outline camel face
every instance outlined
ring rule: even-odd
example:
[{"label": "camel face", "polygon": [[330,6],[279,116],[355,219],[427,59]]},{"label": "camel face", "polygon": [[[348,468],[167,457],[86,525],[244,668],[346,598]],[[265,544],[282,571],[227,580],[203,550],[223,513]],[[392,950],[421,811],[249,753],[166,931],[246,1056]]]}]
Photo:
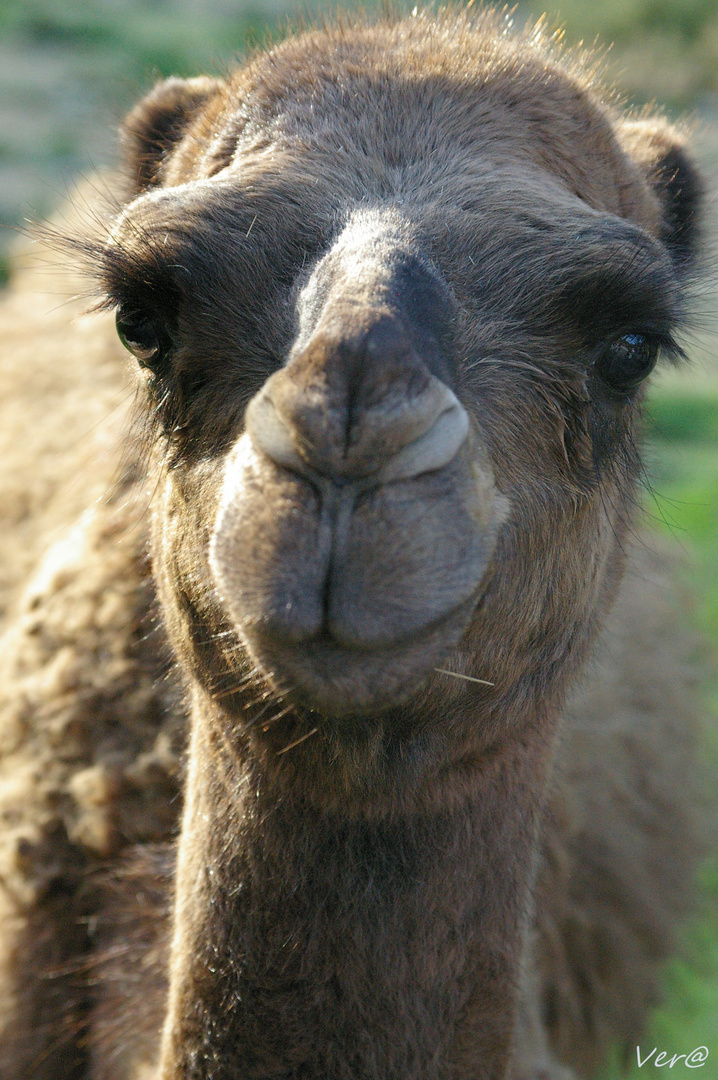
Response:
[{"label": "camel face", "polygon": [[[381,712],[424,692],[441,694],[435,668],[455,665],[470,634],[475,676],[494,684],[497,693],[535,666],[537,625],[551,601],[558,544],[575,546],[574,571],[561,570],[562,609],[555,631],[578,640],[618,568],[622,508],[632,489],[635,406],[662,344],[669,344],[680,317],[680,284],[649,179],[621,149],[609,115],[571,73],[536,57],[483,52],[469,36],[456,44],[466,61],[455,70],[452,49],[408,21],[406,41],[392,31],[346,40],[333,54],[330,36],[289,43],[224,87],[212,86],[199,112],[190,93],[186,132],[115,226],[105,256],[105,287],[119,307],[120,331],[144,368],[165,432],[169,470],[158,544],[168,610],[193,612],[172,620],[179,645],[212,692],[254,668],[283,697],[326,716]],[[191,640],[211,638],[218,618],[225,638],[215,657]]]}]

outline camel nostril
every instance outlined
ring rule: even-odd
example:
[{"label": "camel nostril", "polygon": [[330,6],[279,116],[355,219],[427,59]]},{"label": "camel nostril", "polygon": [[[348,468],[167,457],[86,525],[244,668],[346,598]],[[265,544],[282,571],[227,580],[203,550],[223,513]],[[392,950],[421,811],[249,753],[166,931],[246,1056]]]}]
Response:
[{"label": "camel nostril", "polygon": [[466,411],[452,392],[445,386],[446,407],[439,414],[429,428],[403,447],[385,462],[378,471],[378,477],[383,482],[407,479],[440,469],[447,465],[454,459],[467,436],[469,428],[469,420]]},{"label": "camel nostril", "polygon": [[[326,423],[322,423],[322,405],[313,400],[311,410],[304,409],[300,390],[293,396],[288,409],[286,394],[279,395],[279,406],[272,393],[272,378],[248,406],[246,423],[248,433],[255,446],[281,467],[310,477],[317,474],[336,480],[375,479],[382,483],[408,479],[444,467],[455,457],[468,434],[470,419],[451,389],[431,375],[420,394],[401,398],[393,392],[391,402],[382,402],[365,409],[355,419],[349,445],[331,437],[337,426],[331,423],[330,404],[326,405]],[[311,423],[302,422],[311,414]]]},{"label": "camel nostril", "polygon": [[289,426],[279,413],[270,394],[262,390],[248,405],[246,417],[246,427],[253,444],[275,463],[294,472],[304,475],[308,470],[308,462],[299,455],[295,440]]}]

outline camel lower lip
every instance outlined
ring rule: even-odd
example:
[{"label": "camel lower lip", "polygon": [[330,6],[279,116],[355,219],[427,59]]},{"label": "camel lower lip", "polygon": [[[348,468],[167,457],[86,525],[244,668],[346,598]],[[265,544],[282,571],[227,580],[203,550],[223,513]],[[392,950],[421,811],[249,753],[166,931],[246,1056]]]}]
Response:
[{"label": "camel lower lip", "polygon": [[351,649],[338,644],[327,636],[312,639],[300,645],[287,645],[255,632],[244,633],[245,642],[253,658],[267,674],[281,694],[325,715],[359,714],[390,708],[408,700],[455,646],[468,623],[474,603],[467,602],[415,638],[391,646],[374,649]]}]

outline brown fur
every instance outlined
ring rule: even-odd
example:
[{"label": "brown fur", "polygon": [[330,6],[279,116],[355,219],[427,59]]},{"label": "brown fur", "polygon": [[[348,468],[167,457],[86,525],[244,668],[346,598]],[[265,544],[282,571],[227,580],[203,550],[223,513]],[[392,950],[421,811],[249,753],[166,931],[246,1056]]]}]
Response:
[{"label": "brown fur", "polygon": [[[139,383],[145,443],[129,442],[112,495],[92,504],[119,460],[115,434],[131,423],[119,409],[100,432],[91,419],[121,397],[123,380],[103,322],[62,339],[61,365],[55,327],[40,332],[31,360],[44,391],[25,401],[34,440],[7,504],[21,539],[14,566],[23,572],[47,533],[60,535],[20,600],[12,601],[3,650],[0,803],[3,816],[0,1077],[9,1080],[201,1078],[216,1080],[488,1080],[589,1075],[612,1042],[634,1041],[657,994],[657,972],[690,901],[690,877],[698,849],[693,772],[692,640],[677,630],[666,556],[638,549],[620,593],[635,512],[642,387],[621,387],[606,375],[610,343],[641,333],[665,344],[680,325],[697,237],[700,185],[677,133],[659,120],[634,121],[611,110],[592,89],[589,62],[560,60],[540,34],[510,36],[496,16],[448,14],[313,31],[259,56],[229,79],[164,83],[127,118],[129,195],[101,241],[78,241],[128,336],[158,342]],[[90,435],[48,458],[61,421],[54,400]],[[186,713],[190,721],[176,871],[173,850]],[[5,301],[4,320],[24,324],[25,281]],[[28,420],[16,403],[5,431]],[[91,509],[64,535],[82,504]]]}]

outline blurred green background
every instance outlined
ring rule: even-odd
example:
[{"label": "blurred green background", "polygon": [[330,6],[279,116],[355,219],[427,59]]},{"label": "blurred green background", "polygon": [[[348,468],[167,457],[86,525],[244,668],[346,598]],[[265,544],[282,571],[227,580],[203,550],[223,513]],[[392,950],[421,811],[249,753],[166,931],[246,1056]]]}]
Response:
[{"label": "blurred green background", "polygon": [[[161,76],[222,70],[253,46],[285,33],[293,20],[317,10],[317,4],[291,7],[291,0],[7,0],[0,0],[0,225],[0,283],[9,277],[14,229],[26,216],[35,219],[63,201],[73,178],[114,164],[116,126],[137,95]],[[708,637],[718,645],[718,300],[715,279],[707,281],[694,300],[695,328],[686,344],[694,362],[690,371],[666,372],[656,380],[650,406],[649,484],[646,506],[657,527],[675,536],[692,555],[691,583],[699,601],[696,616]],[[568,43],[611,45],[605,56],[609,75],[632,104],[657,101],[672,117],[687,113],[695,123],[695,143],[709,185],[718,177],[718,0],[554,0],[546,5],[550,23],[564,25]],[[641,1047],[643,1055],[654,1046],[673,1055],[706,1045],[710,1056],[698,1075],[703,1080],[718,1080],[718,858],[702,870],[700,887],[705,911],[686,931],[683,956],[665,971],[666,999]],[[718,684],[706,685],[707,715],[706,752],[718,777]],[[519,25],[545,11],[541,0],[522,0],[513,17]],[[638,1069],[633,1047],[631,1077],[662,1074],[651,1062]],[[604,1074],[612,1080],[623,1072],[617,1060]],[[692,1074],[681,1061],[669,1074]]]}]

